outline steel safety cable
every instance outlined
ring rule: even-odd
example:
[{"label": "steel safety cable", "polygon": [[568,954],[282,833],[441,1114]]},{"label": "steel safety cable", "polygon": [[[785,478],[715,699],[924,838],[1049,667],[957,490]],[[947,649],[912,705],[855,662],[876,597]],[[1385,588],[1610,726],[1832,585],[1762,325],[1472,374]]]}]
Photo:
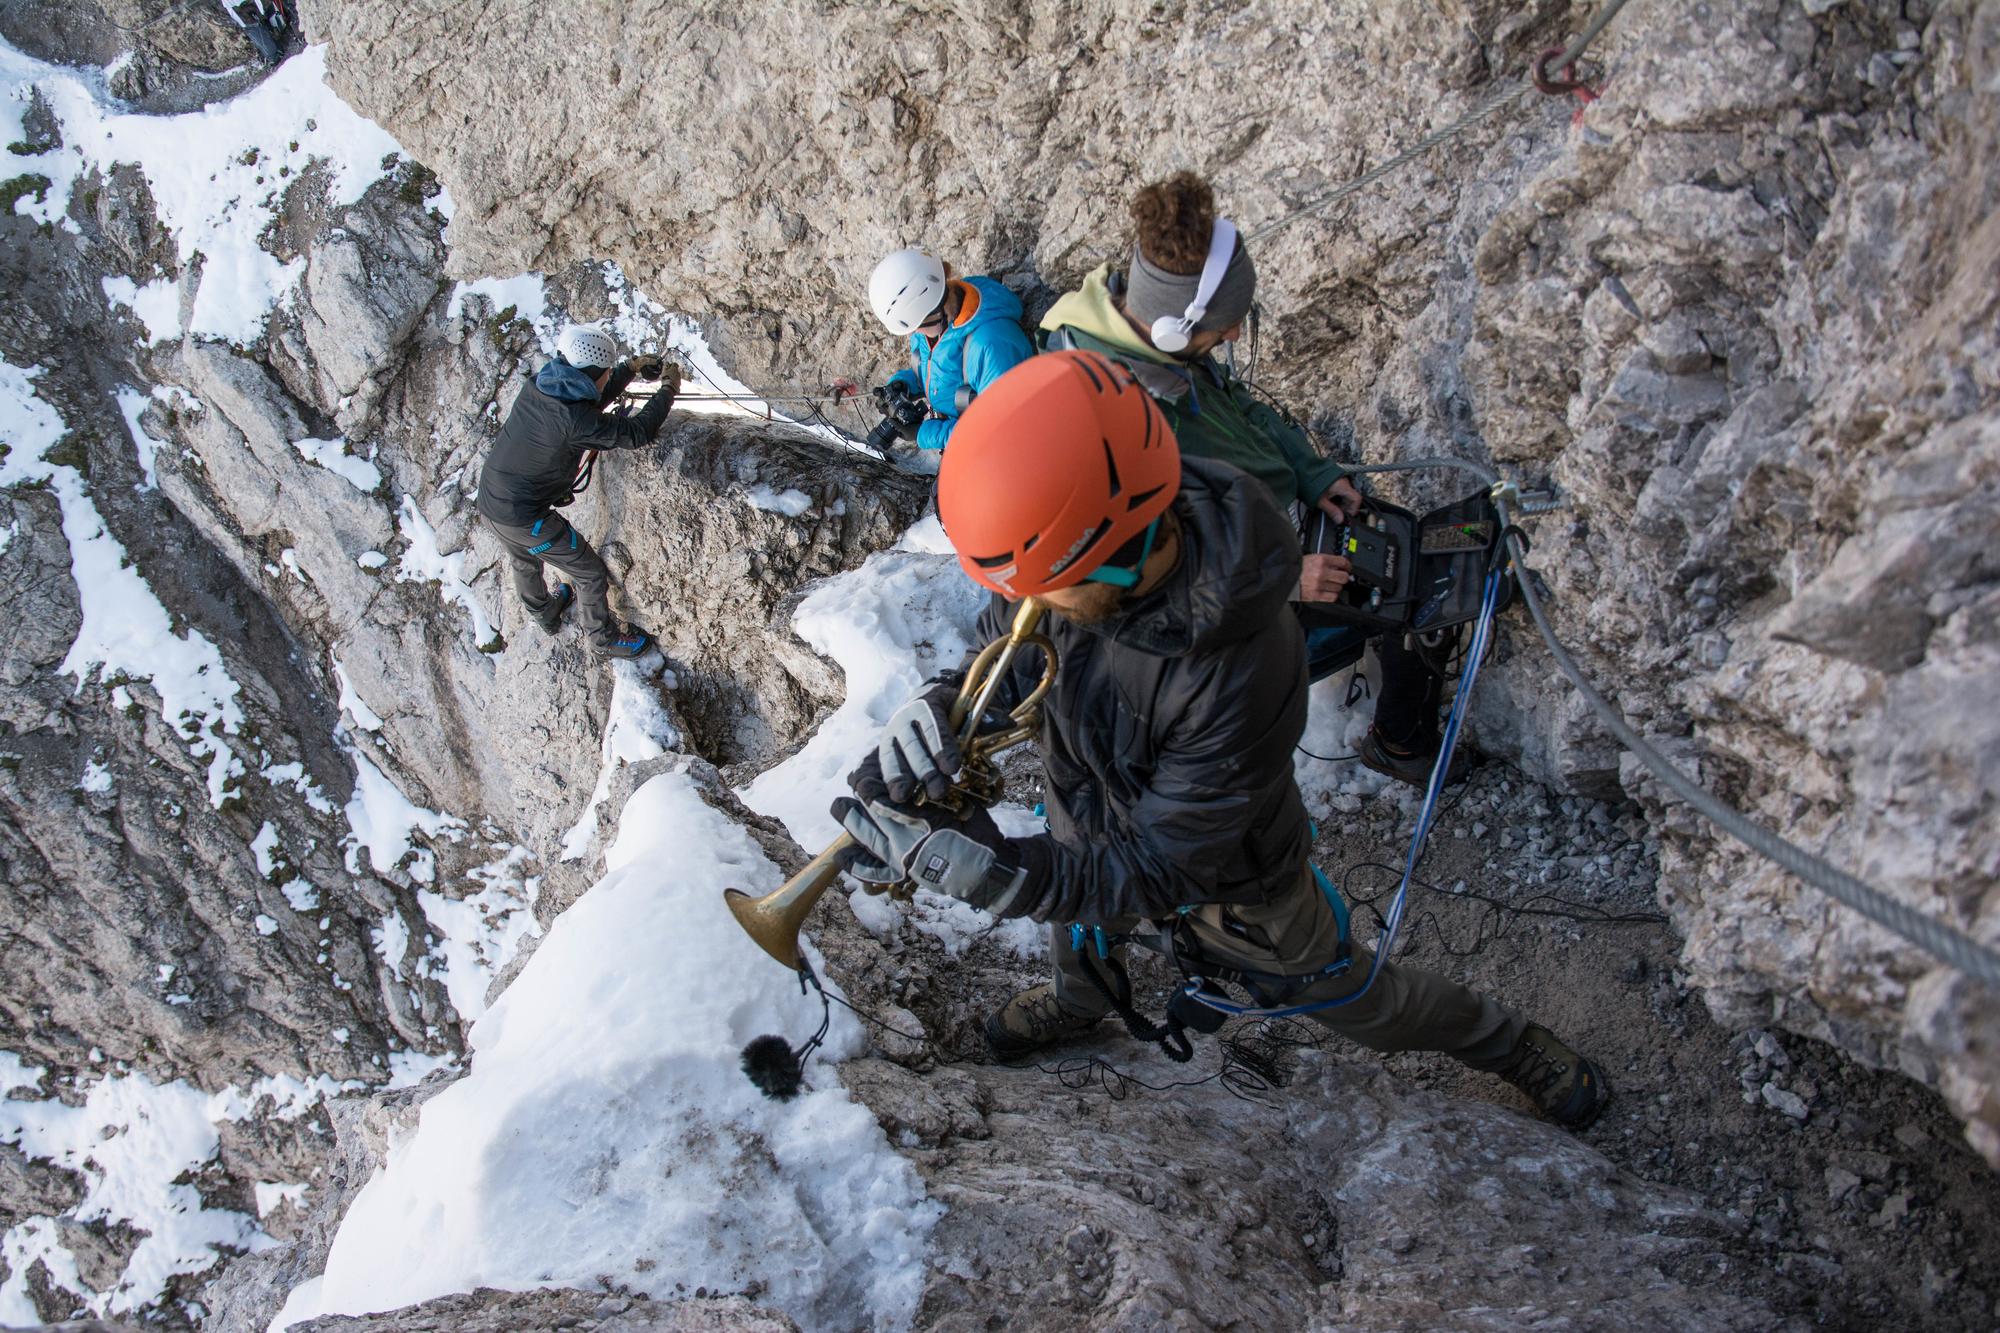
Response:
[{"label": "steel safety cable", "polygon": [[[1246,239],[1253,243],[1265,239],[1302,218],[1315,215],[1371,185],[1491,117],[1511,103],[1539,90],[1531,80],[1496,90],[1472,110],[1441,129],[1424,136],[1417,143],[1340,186],[1323,197],[1249,232]],[[1629,0],[1609,0],[1568,47],[1537,62],[1538,70],[1551,65],[1563,69],[1577,60]]]},{"label": "steel safety cable", "polygon": [[[1973,939],[1961,931],[1898,900],[1750,820],[1693,781],[1628,724],[1620,713],[1590,684],[1558,638],[1541,603],[1519,534],[1508,532],[1506,541],[1523,599],[1558,668],[1619,742],[1694,810],[1753,851],[1927,953],[2000,991],[2000,952]],[[1427,457],[1348,469],[1350,474],[1410,471],[1442,467],[1462,469],[1491,487],[1501,480],[1490,467],[1463,458]],[[1504,522],[1513,501],[1499,502]],[[1534,506],[1519,505],[1520,513],[1534,512]]]}]

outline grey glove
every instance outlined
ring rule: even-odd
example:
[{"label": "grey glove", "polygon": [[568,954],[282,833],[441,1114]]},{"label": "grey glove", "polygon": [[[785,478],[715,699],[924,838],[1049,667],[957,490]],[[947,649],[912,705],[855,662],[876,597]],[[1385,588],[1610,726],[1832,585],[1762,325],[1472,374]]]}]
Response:
[{"label": "grey glove", "polygon": [[911,800],[919,786],[931,801],[941,800],[962,768],[962,755],[949,715],[960,691],[956,681],[940,680],[904,703],[891,716],[878,744],[877,757],[881,778],[890,801],[900,803]]},{"label": "grey glove", "polygon": [[831,813],[859,844],[846,855],[843,868],[865,883],[891,885],[907,881],[941,892],[995,915],[1004,915],[1017,898],[1027,878],[1024,868],[1001,861],[1010,846],[987,811],[978,807],[962,821],[941,810],[935,815],[882,801],[862,802],[848,796],[835,800]]}]

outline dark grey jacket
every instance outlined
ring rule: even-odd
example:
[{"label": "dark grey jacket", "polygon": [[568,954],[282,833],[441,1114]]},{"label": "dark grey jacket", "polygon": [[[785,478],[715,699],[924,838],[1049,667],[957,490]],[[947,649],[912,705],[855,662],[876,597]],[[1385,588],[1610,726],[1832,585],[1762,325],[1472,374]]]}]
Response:
[{"label": "dark grey jacket", "polygon": [[[1045,761],[1048,834],[1011,841],[1029,875],[1012,914],[1062,922],[1167,917],[1181,906],[1209,902],[1250,903],[1295,890],[1310,844],[1307,815],[1293,774],[1293,753],[1307,720],[1307,684],[1300,627],[1287,602],[1300,574],[1300,549],[1293,528],[1259,480],[1227,464],[1184,456],[1182,487],[1173,507],[1181,522],[1183,560],[1166,583],[1114,619],[1084,627],[1052,615],[1046,622],[1063,664],[1044,709],[1039,744]],[[1012,609],[997,596],[981,619],[982,642],[1007,631]],[[1039,678],[1039,653],[1011,685]]]},{"label": "dark grey jacket", "polygon": [[[487,458],[479,482],[478,509],[490,519],[516,526],[529,526],[557,506],[568,503],[572,487],[586,452],[638,448],[653,443],[674,399],[672,390],[658,391],[638,413],[628,418],[605,413],[593,380],[561,361],[550,361],[520,391]],[[614,398],[632,378],[629,368],[615,368],[603,394],[606,400]]]}]

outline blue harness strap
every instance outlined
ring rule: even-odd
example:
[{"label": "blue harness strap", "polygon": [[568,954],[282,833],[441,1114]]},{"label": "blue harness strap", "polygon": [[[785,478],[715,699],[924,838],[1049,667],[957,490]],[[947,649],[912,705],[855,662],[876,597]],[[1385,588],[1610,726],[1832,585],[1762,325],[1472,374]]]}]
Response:
[{"label": "blue harness strap", "polygon": [[1317,866],[1313,865],[1311,869],[1316,882],[1328,901],[1335,916],[1340,940],[1344,946],[1351,940],[1349,911],[1343,898],[1336,888]]}]

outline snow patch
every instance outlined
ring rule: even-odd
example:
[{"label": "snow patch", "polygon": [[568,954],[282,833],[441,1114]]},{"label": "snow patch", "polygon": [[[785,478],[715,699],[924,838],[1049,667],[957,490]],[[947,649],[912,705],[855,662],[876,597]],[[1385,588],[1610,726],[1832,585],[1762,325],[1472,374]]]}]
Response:
[{"label": "snow patch", "polygon": [[799,605],[793,627],[812,648],[836,661],[846,676],[847,695],[843,703],[800,750],[738,791],[750,808],[782,820],[795,840],[807,848],[824,847],[841,831],[827,812],[832,797],[845,789],[845,776],[875,744],[890,715],[936,671],[960,664],[988,595],[961,572],[954,557],[901,548],[872,555],[860,568],[821,583]]},{"label": "snow patch", "polygon": [[142,285],[124,275],[102,277],[101,286],[107,301],[114,306],[122,306],[132,311],[146,329],[146,342],[153,344],[177,339],[181,333],[179,283],[172,278],[161,278]]},{"label": "snow patch", "polygon": [[254,1183],[255,1203],[259,1220],[267,1217],[282,1206],[302,1207],[308,1186],[305,1182],[288,1183],[259,1181]]},{"label": "snow patch", "polygon": [[344,811],[351,833],[345,841],[345,864],[350,873],[360,874],[360,853],[366,849],[372,869],[378,874],[390,874],[415,851],[407,872],[412,880],[427,883],[435,878],[435,857],[427,850],[414,850],[412,838],[418,831],[431,838],[442,836],[456,840],[465,828],[464,822],[450,815],[422,808],[407,798],[358,746],[344,742],[337,732],[336,738],[357,768],[354,793]]},{"label": "snow patch", "polygon": [[907,1327],[922,1289],[927,1238],[940,1213],[910,1163],[892,1151],[875,1119],[826,1072],[825,1061],[861,1050],[866,1038],[850,1015],[836,1010],[828,1046],[807,1070],[817,1087],[784,1104],[762,1097],[740,1073],[739,1047],[758,1033],[811,1031],[820,1007],[774,976],[771,962],[738,928],[720,899],[726,885],[764,893],[783,878],[745,831],[708,806],[684,771],[655,775],[626,804],[604,877],[556,921],[521,975],[471,1030],[471,1072],[423,1105],[418,1126],[353,1202],[333,1243],[322,1279],[293,1291],[276,1328],[321,1314],[378,1311],[473,1287],[598,1286],[601,1277],[658,1297],[700,1285],[729,1292],[751,1286],[807,1328]]},{"label": "snow patch", "polygon": [[419,889],[418,902],[440,941],[430,952],[431,974],[440,978],[463,1024],[472,1024],[486,1012],[486,996],[493,982],[512,959],[524,940],[541,932],[533,911],[534,886],[520,871],[530,854],[525,846],[511,846],[504,856],[469,872],[472,879],[486,886],[467,897],[455,898]]},{"label": "snow patch", "polygon": [[614,689],[601,748],[601,768],[592,794],[578,820],[564,836],[560,853],[562,861],[582,860],[596,835],[598,813],[609,793],[614,776],[621,765],[653,759],[681,744],[680,736],[659,696],[659,691],[675,689],[677,682],[661,664],[657,676],[637,662],[621,661],[613,663]]},{"label": "snow patch", "polygon": [[348,453],[343,438],[321,439],[306,438],[293,441],[293,446],[305,459],[341,477],[364,494],[373,494],[382,487],[382,475],[372,462]]},{"label": "snow patch", "polygon": [[468,612],[475,645],[483,651],[494,650],[498,644],[497,631],[480,601],[461,576],[468,552],[463,550],[447,554],[440,552],[436,533],[411,496],[404,495],[399,510],[399,528],[408,544],[399,563],[396,576],[399,582],[435,582],[444,600],[457,602]]},{"label": "snow patch", "polygon": [[379,732],[384,725],[383,719],[370,708],[354,688],[338,657],[331,657],[331,668],[339,689],[338,707],[355,726],[364,731]]},{"label": "snow patch", "polygon": [[1359,811],[1365,801],[1381,798],[1386,789],[1395,788],[1392,798],[1409,789],[1345,756],[1352,756],[1372,725],[1373,707],[1345,708],[1344,704],[1353,675],[1362,672],[1362,664],[1315,683],[1310,690],[1307,728],[1294,755],[1294,773],[1309,812],[1315,819],[1328,820]]},{"label": "snow patch", "polygon": [[113,790],[114,778],[109,768],[94,761],[88,761],[77,785],[80,790],[92,794],[106,794]]},{"label": "snow patch", "polygon": [[61,124],[62,147],[17,160],[15,169],[47,176],[53,183],[40,204],[26,196],[15,211],[74,231],[66,213],[72,188],[92,168],[108,173],[116,163],[137,163],[145,172],[159,220],[174,237],[182,269],[200,262],[201,272],[186,331],[243,345],[259,339],[270,311],[292,291],[305,266],[302,258],[282,263],[259,244],[287,189],[313,162],[324,163],[330,207],[353,205],[384,172],[383,162],[401,148],[387,133],[349,108],[325,83],[325,47],[309,47],[236,98],[181,115],[157,116],[132,113],[106,93],[101,76],[44,63],[0,43],[0,81],[11,95],[0,99],[0,133],[20,141],[28,86],[37,87]]},{"label": "snow patch", "polygon": [[214,643],[193,629],[177,635],[170,616],[104,524],[82,475],[74,468],[50,462],[43,456],[69,432],[59,415],[35,393],[34,382],[44,371],[0,362],[0,437],[12,446],[0,463],[0,488],[30,482],[46,483],[59,500],[83,621],[60,670],[76,676],[79,685],[120,675],[150,681],[159,697],[160,716],[207,762],[210,803],[219,808],[234,791],[230,784],[245,771],[220,737],[237,733],[244,718],[236,699],[239,690]]},{"label": "snow patch", "polygon": [[116,397],[127,426],[128,432],[134,443],[143,478],[138,490],[155,490],[158,485],[156,462],[159,451],[167,446],[166,442],[153,438],[139,419],[154,397],[131,387],[120,385],[116,391]]},{"label": "snow patch", "polygon": [[271,822],[265,821],[250,846],[261,876],[268,880],[274,873],[277,867],[275,853],[281,849],[279,834]]},{"label": "snow patch", "polygon": [[753,508],[790,517],[798,517],[812,507],[813,502],[810,496],[792,487],[782,492],[776,492],[770,486],[760,483],[751,487],[745,495],[746,500]]},{"label": "snow patch", "polygon": [[455,321],[461,317],[466,299],[475,296],[488,300],[496,317],[512,309],[513,317],[531,324],[544,355],[553,356],[556,351],[558,329],[555,317],[549,311],[545,279],[539,272],[530,272],[506,278],[486,278],[456,284],[447,303],[446,321]]},{"label": "snow patch", "polygon": [[[78,1221],[124,1222],[144,1234],[112,1289],[87,1298],[71,1257],[46,1219],[32,1219],[9,1230],[0,1242],[11,1275],[0,1286],[0,1325],[35,1325],[40,1322],[27,1293],[27,1268],[39,1257],[94,1315],[124,1314],[160,1298],[170,1277],[204,1271],[220,1259],[220,1246],[253,1252],[274,1244],[246,1214],[205,1207],[195,1187],[174,1180],[214,1159],[219,1144],[208,1095],[183,1082],[155,1084],[138,1074],[111,1074],[91,1086],[77,1108],[55,1100],[0,1100],[0,1141],[35,1159],[49,1161],[85,1177],[87,1194],[71,1215]],[[33,1087],[38,1075],[11,1053],[0,1051],[0,1086]]]},{"label": "snow patch", "polygon": [[319,813],[328,814],[333,812],[334,806],[321,788],[306,774],[302,762],[293,762],[285,764],[266,764],[261,771],[261,775],[274,786],[290,786],[303,798],[310,808]]}]

